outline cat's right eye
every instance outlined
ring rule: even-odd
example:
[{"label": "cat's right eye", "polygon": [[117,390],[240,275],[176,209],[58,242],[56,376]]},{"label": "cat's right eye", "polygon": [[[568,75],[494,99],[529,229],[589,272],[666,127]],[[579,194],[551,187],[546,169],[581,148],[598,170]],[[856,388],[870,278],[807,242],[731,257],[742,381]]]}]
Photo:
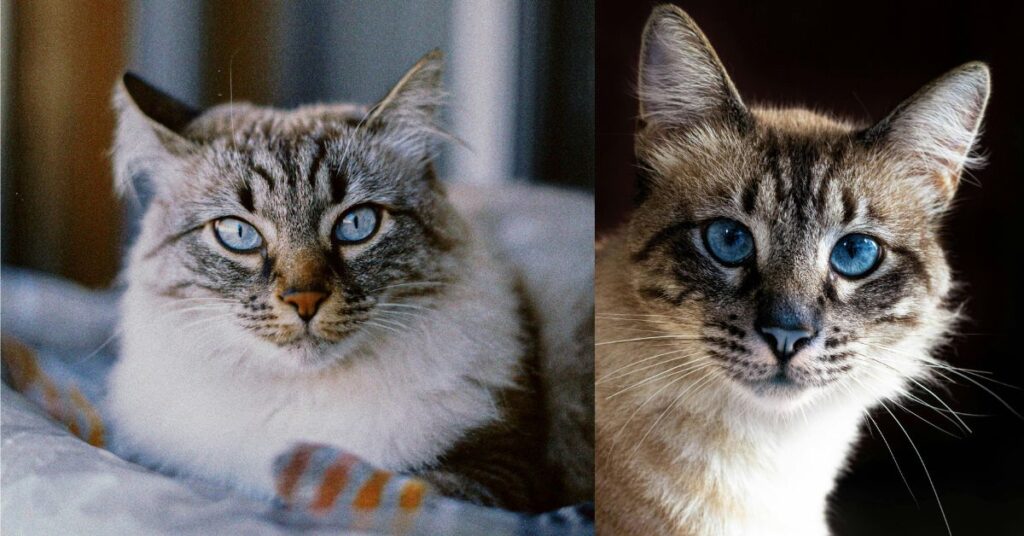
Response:
[{"label": "cat's right eye", "polygon": [[750,257],[754,251],[755,240],[752,234],[748,228],[738,221],[725,218],[719,218],[707,225],[704,230],[704,241],[707,249],[717,261],[726,266],[732,267],[740,265]]},{"label": "cat's right eye", "polygon": [[213,221],[213,229],[218,242],[227,249],[236,253],[251,253],[259,249],[263,245],[263,240],[260,234],[254,226],[238,218],[228,217]]}]

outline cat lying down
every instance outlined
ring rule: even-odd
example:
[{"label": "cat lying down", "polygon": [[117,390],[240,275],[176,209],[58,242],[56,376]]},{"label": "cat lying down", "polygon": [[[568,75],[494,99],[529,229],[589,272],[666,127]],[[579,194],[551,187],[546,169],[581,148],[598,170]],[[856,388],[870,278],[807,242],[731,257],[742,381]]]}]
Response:
[{"label": "cat lying down", "polygon": [[[287,111],[235,102],[196,112],[129,74],[115,88],[114,104],[119,117],[114,155],[118,191],[129,195],[141,179],[153,193],[123,274],[127,287],[121,305],[121,355],[111,374],[106,409],[118,440],[149,465],[212,479],[269,496],[275,492],[268,468],[276,456],[298,442],[324,443],[354,454],[380,469],[417,475],[442,493],[484,505],[532,512],[589,499],[592,485],[592,304],[590,270],[542,259],[541,278],[514,267],[514,251],[488,236],[486,213],[472,219],[450,201],[431,164],[442,133],[433,120],[442,100],[440,52],[426,54],[377,105],[313,105]],[[590,239],[574,245],[589,266]],[[544,286],[561,285],[555,295]]]}]

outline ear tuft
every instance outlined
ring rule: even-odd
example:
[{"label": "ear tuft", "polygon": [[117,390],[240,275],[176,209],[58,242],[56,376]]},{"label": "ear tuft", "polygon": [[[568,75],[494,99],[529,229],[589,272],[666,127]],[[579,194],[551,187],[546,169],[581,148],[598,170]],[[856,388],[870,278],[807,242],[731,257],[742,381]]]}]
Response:
[{"label": "ear tuft", "polygon": [[140,176],[151,176],[171,158],[187,154],[195,145],[180,134],[185,128],[200,113],[154,87],[136,75],[128,72],[115,85],[112,103],[118,119],[113,150],[115,188],[120,196],[133,191],[135,179]]},{"label": "ear tuft", "polygon": [[973,155],[972,150],[978,136],[990,92],[990,71],[983,62],[971,62],[954,69],[927,85],[901,104],[888,116],[865,133],[866,138],[894,150],[911,163],[913,172],[931,180],[944,202],[948,203],[954,196],[960,177],[964,170],[980,164],[981,159]]},{"label": "ear tuft", "polygon": [[443,106],[445,96],[442,85],[443,67],[443,53],[435,48],[422,57],[399,81],[378,104],[373,107],[368,120],[386,122],[412,124],[432,123],[438,110]]},{"label": "ear tuft", "polygon": [[655,8],[647,22],[643,35],[640,62],[639,82],[640,116],[645,123],[672,127],[685,126],[703,121],[719,114],[746,113],[741,98],[708,40],[688,14],[673,5],[662,5]]},{"label": "ear tuft", "polygon": [[367,124],[385,127],[399,150],[418,160],[425,160],[430,158],[436,148],[434,143],[437,137],[450,137],[436,125],[436,117],[445,100],[442,78],[444,65],[442,51],[434,49],[422,57],[399,81],[388,93],[389,94],[372,108],[367,118]]}]

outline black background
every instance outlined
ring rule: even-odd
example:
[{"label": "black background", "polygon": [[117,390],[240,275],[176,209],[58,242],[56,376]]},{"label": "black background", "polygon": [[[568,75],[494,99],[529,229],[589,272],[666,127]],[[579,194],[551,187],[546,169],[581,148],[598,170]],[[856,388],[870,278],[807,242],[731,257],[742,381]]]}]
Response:
[{"label": "black background", "polygon": [[[945,234],[952,267],[966,287],[968,322],[943,357],[957,366],[990,371],[1002,382],[1024,386],[1024,342],[1019,315],[1023,294],[1020,280],[1024,225],[1018,221],[1024,196],[1024,64],[1019,45],[1024,39],[1024,9],[994,3],[942,2],[795,2],[749,3],[733,0],[680,3],[708,36],[747,103],[798,104],[862,120],[878,120],[925,83],[964,62],[981,59],[991,66],[994,86],[980,143],[989,165],[973,173],[981,186],[962,182]],[[965,419],[974,432],[961,438],[948,437],[904,411],[896,411],[927,463],[955,535],[1024,535],[1024,423],[979,387],[963,381],[940,394],[955,410],[988,415]],[[641,30],[654,2],[598,1],[596,43],[596,192],[598,233],[610,230],[626,218],[631,204],[634,174],[631,140],[637,104],[633,97]],[[831,524],[838,535],[940,535],[946,532],[936,501],[913,449],[888,414],[878,410],[874,414],[918,500],[915,505],[878,433],[864,436],[832,499]],[[984,383],[1019,411],[1024,412],[1024,395],[1017,389]],[[952,432],[953,426],[933,411],[916,404],[913,411]]]}]

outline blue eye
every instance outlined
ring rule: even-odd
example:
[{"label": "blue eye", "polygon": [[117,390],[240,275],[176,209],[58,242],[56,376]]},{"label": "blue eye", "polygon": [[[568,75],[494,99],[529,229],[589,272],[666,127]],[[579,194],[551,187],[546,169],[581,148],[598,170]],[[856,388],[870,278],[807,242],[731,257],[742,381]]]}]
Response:
[{"label": "blue eye", "polygon": [[865,276],[878,266],[881,256],[881,248],[877,240],[867,235],[855,233],[844,236],[835,245],[830,256],[830,262],[833,269],[845,277],[855,278]]},{"label": "blue eye", "polygon": [[736,266],[742,263],[752,255],[755,243],[751,232],[742,224],[734,220],[721,218],[713,221],[705,228],[704,235],[705,245],[712,255],[722,264],[728,266]]},{"label": "blue eye", "polygon": [[334,231],[335,238],[339,241],[345,243],[358,243],[366,240],[372,236],[377,230],[379,222],[379,213],[375,207],[365,205],[349,210],[343,214],[336,225]]},{"label": "blue eye", "polygon": [[236,218],[226,217],[215,221],[213,225],[215,235],[218,240],[223,246],[232,251],[240,253],[248,253],[257,250],[263,243],[262,237],[254,226],[242,220]]}]

